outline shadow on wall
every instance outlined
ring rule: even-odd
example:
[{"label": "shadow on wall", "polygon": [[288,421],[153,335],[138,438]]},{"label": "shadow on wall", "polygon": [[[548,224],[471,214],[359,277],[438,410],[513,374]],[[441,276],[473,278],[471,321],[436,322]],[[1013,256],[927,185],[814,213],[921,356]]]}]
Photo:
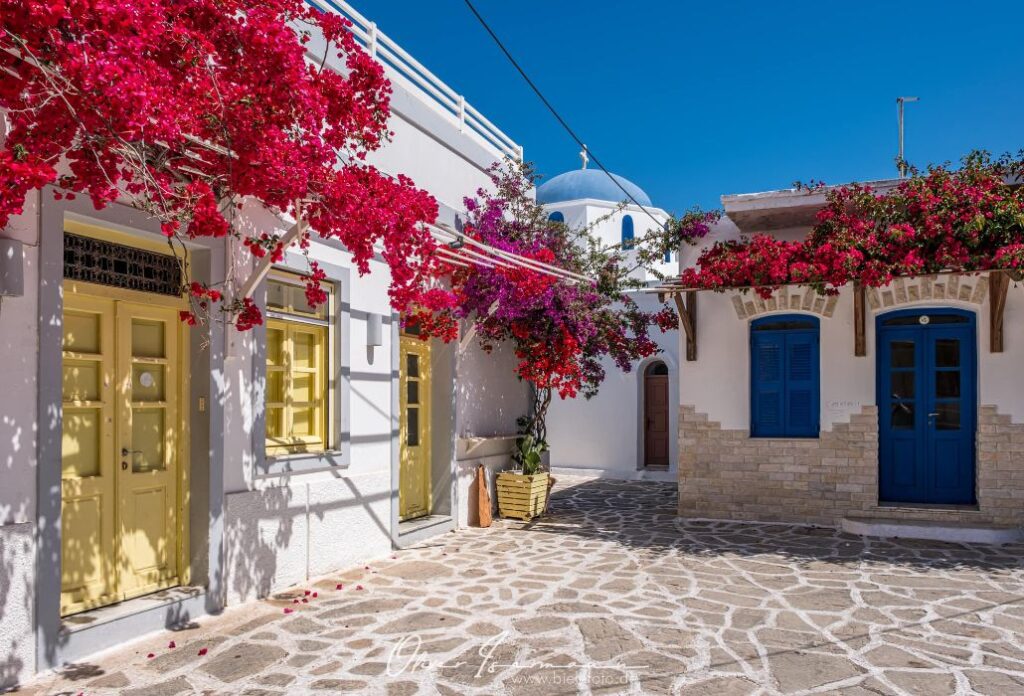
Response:
[{"label": "shadow on wall", "polygon": [[[226,571],[229,575],[227,588],[229,603],[265,598],[283,587],[304,582],[310,578],[328,573],[377,554],[386,552],[390,547],[390,531],[387,521],[374,506],[379,505],[388,511],[391,495],[383,474],[381,484],[376,491],[359,491],[354,480],[339,476],[332,481],[270,488],[265,490],[237,493],[229,496],[224,543]],[[348,528],[353,532],[351,536],[341,537],[330,533],[331,528]],[[354,529],[347,521],[357,519],[371,525]],[[337,543],[329,548],[323,545],[324,533]],[[380,540],[380,549],[367,541],[375,536]],[[329,518],[340,513],[343,517],[333,522]]]},{"label": "shadow on wall", "polygon": [[[0,386],[0,543],[0,691],[10,688],[34,671],[35,559],[36,438],[39,431],[36,395],[37,363],[37,305],[33,297],[0,297]],[[38,281],[37,249],[27,244],[24,252],[26,293]]]},{"label": "shadow on wall", "polygon": [[[24,572],[26,558],[30,569],[34,551],[30,535],[5,532],[0,537],[0,627],[0,642],[4,647],[4,652],[0,656],[0,692],[18,685],[19,678],[33,667],[25,663],[25,655],[33,652],[31,645],[26,645],[26,641],[32,641],[32,632],[7,634],[9,630],[17,631],[19,614],[24,617],[31,617],[33,612],[31,587],[16,588],[15,581],[20,571]],[[27,578],[18,578],[21,582],[26,582]]]},{"label": "shadow on wall", "polygon": [[289,546],[295,533],[296,516],[305,515],[306,505],[294,510],[292,504],[294,493],[291,487],[280,487],[252,493],[232,496],[227,501],[227,523],[224,534],[225,569],[230,575],[231,586],[226,589],[229,595],[242,600],[267,597],[273,589],[278,572],[278,551]]},{"label": "shadow on wall", "polygon": [[529,386],[517,377],[515,370],[517,363],[511,344],[498,345],[491,353],[486,353],[474,344],[459,356],[457,387],[457,435],[461,437],[473,437],[501,435],[514,435],[517,431],[516,418],[526,415],[529,409]]}]

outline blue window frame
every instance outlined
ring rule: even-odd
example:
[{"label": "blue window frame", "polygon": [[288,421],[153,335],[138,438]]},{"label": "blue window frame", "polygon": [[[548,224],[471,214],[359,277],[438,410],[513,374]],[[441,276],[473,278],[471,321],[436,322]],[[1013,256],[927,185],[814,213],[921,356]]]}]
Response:
[{"label": "blue window frame", "polygon": [[629,215],[623,216],[621,235],[621,243],[622,249],[626,250],[633,249],[634,245],[634,225],[632,217]]},{"label": "blue window frame", "polygon": [[555,211],[550,213],[547,219],[550,221],[564,223],[565,219],[563,213],[559,211]]},{"label": "blue window frame", "polygon": [[751,323],[751,436],[756,437],[817,437],[819,433],[820,364],[819,353],[819,321],[815,316],[788,314],[760,318]]}]

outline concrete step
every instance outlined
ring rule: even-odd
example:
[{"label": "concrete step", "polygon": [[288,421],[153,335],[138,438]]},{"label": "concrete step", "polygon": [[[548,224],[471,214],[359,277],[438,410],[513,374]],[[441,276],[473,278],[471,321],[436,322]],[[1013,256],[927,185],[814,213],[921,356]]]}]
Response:
[{"label": "concrete step", "polygon": [[1016,527],[999,527],[952,522],[948,523],[941,522],[887,518],[848,517],[841,520],[841,527],[844,532],[863,536],[943,541],[955,543],[1006,544],[1024,541],[1024,530]]}]

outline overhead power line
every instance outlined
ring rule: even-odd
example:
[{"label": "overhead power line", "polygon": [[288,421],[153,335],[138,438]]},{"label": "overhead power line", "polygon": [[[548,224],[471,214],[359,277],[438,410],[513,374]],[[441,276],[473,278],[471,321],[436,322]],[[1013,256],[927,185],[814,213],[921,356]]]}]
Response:
[{"label": "overhead power line", "polygon": [[582,141],[527,74],[479,12],[470,0],[464,0],[466,5],[489,35],[537,96],[575,142],[582,148],[587,149],[588,154],[593,161],[626,196],[633,203],[646,213],[656,224],[667,230],[665,224],[660,221],[621,184]]}]

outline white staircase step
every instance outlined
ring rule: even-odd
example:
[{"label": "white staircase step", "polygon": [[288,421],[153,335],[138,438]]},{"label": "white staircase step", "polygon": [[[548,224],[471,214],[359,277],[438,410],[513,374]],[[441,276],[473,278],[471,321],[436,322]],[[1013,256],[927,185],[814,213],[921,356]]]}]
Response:
[{"label": "white staircase step", "polygon": [[886,518],[849,517],[841,520],[841,527],[844,532],[863,536],[929,540],[959,543],[996,544],[1006,544],[1024,541],[1024,532],[1021,528],[963,524],[928,521]]}]

